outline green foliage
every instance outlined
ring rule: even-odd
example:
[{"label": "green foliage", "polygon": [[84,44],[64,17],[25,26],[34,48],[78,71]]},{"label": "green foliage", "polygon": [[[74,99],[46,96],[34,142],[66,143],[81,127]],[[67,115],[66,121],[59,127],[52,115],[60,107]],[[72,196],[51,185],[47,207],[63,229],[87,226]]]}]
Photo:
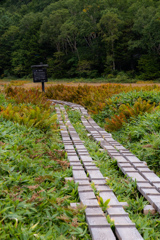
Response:
[{"label": "green foliage", "polygon": [[49,71],[49,75],[57,78],[72,77],[89,77],[91,78],[105,76],[109,74],[117,75],[117,81],[130,81],[126,76],[120,72],[130,72],[131,79],[138,74],[145,79],[154,79],[159,77],[159,44],[160,34],[159,29],[160,23],[159,18],[160,10],[160,5],[159,1],[135,1],[113,0],[111,5],[110,1],[103,1],[93,0],[87,1],[81,0],[58,0],[32,1],[28,0],[22,1],[18,0],[16,1],[4,0],[0,2],[0,51],[1,55],[0,62],[0,74],[2,78],[12,75],[19,77],[31,75],[31,65],[41,62],[49,63],[50,67]]},{"label": "green foliage", "polygon": [[[84,206],[80,206],[75,210],[70,207],[70,202],[79,201],[78,194],[78,185],[72,181],[65,184],[65,177],[71,177],[72,173],[68,162],[65,158],[65,155],[60,142],[60,138],[59,133],[52,132],[52,136],[38,129],[29,127],[8,121],[5,121],[4,118],[0,118],[0,173],[1,177],[0,192],[0,239],[55,239],[81,239],[86,240],[91,239],[85,220]],[[24,110],[24,105],[17,107],[12,107],[9,104],[8,109],[13,110],[17,110],[21,114]]]},{"label": "green foliage", "polygon": [[145,113],[146,112],[152,112],[155,108],[155,103],[151,104],[150,105],[150,101],[143,100],[143,102],[141,98],[140,98],[134,103],[133,107],[128,104],[121,104],[118,111],[119,114],[118,115],[114,115],[111,119],[106,119],[106,123],[105,127],[107,131],[113,131],[117,130],[121,128],[125,122],[128,122],[130,118],[134,118]]},{"label": "green foliage", "polygon": [[10,104],[6,107],[8,108],[0,107],[1,111],[0,113],[3,118],[9,120],[16,122],[20,124],[26,125],[28,127],[35,127],[40,129],[45,132],[51,130],[55,130],[57,127],[56,123],[57,117],[56,115],[50,116],[51,113],[50,110],[42,110],[37,106],[34,108],[30,107],[32,106],[20,105],[16,106],[12,106],[12,104]]},{"label": "green foliage", "polygon": [[29,104],[27,103],[39,106],[41,108],[49,109],[48,108],[50,107],[50,103],[45,96],[43,92],[42,94],[39,90],[35,89],[31,89],[27,90],[23,88],[17,88],[12,86],[13,84],[13,83],[11,84],[5,88],[5,93],[7,98],[11,98],[12,99],[18,104],[22,103]]}]

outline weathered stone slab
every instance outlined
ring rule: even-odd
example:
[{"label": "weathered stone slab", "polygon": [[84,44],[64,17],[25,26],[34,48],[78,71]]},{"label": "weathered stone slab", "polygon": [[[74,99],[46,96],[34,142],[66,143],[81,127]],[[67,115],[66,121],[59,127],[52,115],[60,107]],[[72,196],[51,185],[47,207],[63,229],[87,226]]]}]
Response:
[{"label": "weathered stone slab", "polygon": [[92,158],[90,156],[80,155],[80,160],[81,158],[82,162],[91,162],[92,160]]},{"label": "weathered stone slab", "polygon": [[124,167],[122,168],[125,173],[130,172],[138,172],[135,168],[131,167]]},{"label": "weathered stone slab", "polygon": [[146,181],[147,182],[141,183],[137,183],[137,187],[139,191],[141,188],[152,188],[153,187],[150,183]]},{"label": "weathered stone slab", "polygon": [[89,180],[75,180],[75,183],[78,183],[79,186],[86,186],[90,185],[90,184]]},{"label": "weathered stone slab", "polygon": [[100,171],[98,170],[88,170],[89,178],[92,180],[103,180],[104,178]]},{"label": "weathered stone slab", "polygon": [[104,185],[99,185],[97,186],[96,187],[97,191],[102,192],[110,192],[108,191],[112,192],[113,190],[108,187],[110,186]]},{"label": "weathered stone slab", "polygon": [[106,184],[106,180],[92,180],[92,182],[96,185],[102,185]]},{"label": "weathered stone slab", "polygon": [[74,180],[83,180],[81,179],[86,180],[88,179],[85,172],[83,171],[85,170],[73,170],[73,176]]},{"label": "weathered stone slab", "polygon": [[98,201],[96,199],[93,199],[89,200],[82,200],[83,205],[89,207],[93,207],[91,208],[95,207],[99,207]]},{"label": "weathered stone slab", "polygon": [[70,162],[75,162],[79,161],[79,159],[77,155],[75,156],[73,156],[69,154],[67,154],[67,157]]},{"label": "weathered stone slab", "polygon": [[64,148],[65,146],[65,150],[74,150],[74,147],[71,145],[65,145]]},{"label": "weathered stone slab", "polygon": [[126,213],[123,207],[109,207],[107,210],[107,212],[112,219],[113,215],[114,217],[117,216],[128,216],[128,213]]},{"label": "weathered stone slab", "polygon": [[121,206],[119,202],[113,192],[100,192],[99,194],[101,198],[102,196],[102,198],[104,202],[109,199],[110,199],[110,201],[108,205],[111,206]]},{"label": "weathered stone slab", "polygon": [[151,172],[146,172],[148,173],[144,172],[143,171],[143,176],[148,180],[151,182],[155,182],[160,183],[160,179],[155,173]]},{"label": "weathered stone slab", "polygon": [[142,236],[140,234],[136,228],[134,227],[116,227],[115,230],[116,235],[119,240],[143,240]]},{"label": "weathered stone slab", "polygon": [[92,238],[92,240],[116,240],[116,239],[112,231],[109,227],[101,227],[95,228],[97,227],[92,227],[91,226],[90,231]]},{"label": "weathered stone slab", "polygon": [[139,182],[146,182],[146,180],[137,172],[128,172],[126,173],[128,177],[132,178],[133,181],[137,180],[135,181]]},{"label": "weathered stone slab", "polygon": [[125,149],[121,144],[120,146],[116,146],[116,149],[120,150]]},{"label": "weathered stone slab", "polygon": [[132,222],[128,216],[112,216],[113,221],[114,219],[115,226],[135,226],[135,223]]},{"label": "weathered stone slab", "polygon": [[156,190],[157,188],[159,192],[160,190],[160,183],[153,183],[153,184],[156,188]]},{"label": "weathered stone slab", "polygon": [[103,147],[103,148],[107,150],[115,149],[114,148],[114,147],[110,145],[105,144],[101,146]]},{"label": "weathered stone slab", "polygon": [[146,205],[143,210],[144,215],[148,215],[146,214],[151,213],[153,216],[156,212],[156,210],[150,205]]},{"label": "weathered stone slab", "polygon": [[93,191],[93,190],[90,185],[86,186],[78,186],[78,190],[79,194],[81,192],[88,192]]},{"label": "weathered stone slab", "polygon": [[79,145],[75,144],[76,149],[78,150],[83,149],[83,150],[87,150],[85,146],[82,144],[83,145]]},{"label": "weathered stone slab", "polygon": [[74,162],[70,162],[70,166],[82,166],[82,163],[81,165],[80,161],[74,161],[76,162],[72,161]]},{"label": "weathered stone slab", "polygon": [[135,156],[126,156],[126,159],[132,163],[138,162],[142,162]]},{"label": "weathered stone slab", "polygon": [[110,227],[110,226],[105,217],[104,216],[100,216],[92,217],[86,216],[86,218],[89,228],[92,227]]},{"label": "weathered stone slab", "polygon": [[118,163],[118,166],[121,168],[125,167],[126,168],[132,168],[134,166],[130,163]]},{"label": "weathered stone slab", "polygon": [[83,169],[82,164],[81,166],[79,165],[75,166],[77,165],[73,165],[72,168],[72,170],[83,170],[84,172],[84,167]]},{"label": "weathered stone slab", "polygon": [[85,166],[85,170],[87,171],[92,170],[98,171],[99,169],[95,166]]},{"label": "weathered stone slab", "polygon": [[154,172],[152,171],[146,166],[142,167],[137,167],[137,170],[140,172]]},{"label": "weathered stone slab", "polygon": [[89,192],[79,192],[79,196],[81,203],[84,199],[85,200],[95,199],[96,200],[95,194],[93,192],[93,190]]},{"label": "weathered stone slab", "polygon": [[160,195],[155,196],[157,195],[149,195],[148,194],[147,199],[156,210],[160,213]]},{"label": "weathered stone slab", "polygon": [[99,216],[104,216],[104,214],[101,208],[100,207],[92,208],[88,208],[88,206],[85,210],[86,217],[87,216],[96,216],[94,217]]},{"label": "weathered stone slab", "polygon": [[127,160],[122,156],[115,156],[114,159],[118,161],[117,162],[123,163],[127,163],[129,161]]}]

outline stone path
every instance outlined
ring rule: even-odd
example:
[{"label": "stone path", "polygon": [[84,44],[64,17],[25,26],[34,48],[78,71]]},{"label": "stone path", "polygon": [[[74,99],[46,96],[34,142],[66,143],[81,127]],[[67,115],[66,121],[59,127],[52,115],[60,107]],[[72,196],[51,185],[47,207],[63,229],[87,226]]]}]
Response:
[{"label": "stone path", "polygon": [[[123,208],[123,203],[119,202],[111,189],[106,184],[106,180],[101,173],[94,163],[83,143],[72,125],[69,120],[66,112],[63,106],[61,105],[58,107],[56,107],[57,114],[60,126],[62,139],[67,153],[68,159],[72,168],[74,181],[79,183],[78,191],[80,200],[86,207],[85,214],[86,212],[86,220],[88,224],[91,235],[93,240],[110,240],[114,239],[124,240],[128,240],[128,235],[130,240],[141,240],[143,239],[137,230],[134,223],[130,219],[128,215]],[[113,150],[116,148],[114,146],[107,144],[105,137],[111,139],[111,135],[107,133],[97,125],[91,118],[87,122],[84,116],[88,116],[87,112],[84,108],[79,105],[60,101],[52,101],[61,104],[66,104],[82,112],[82,121],[86,128],[93,136],[96,141],[101,141],[102,147],[106,146],[105,149],[110,146],[109,150]],[[115,226],[115,232],[112,231],[108,222],[103,212],[98,203],[98,201],[91,186],[92,181],[93,182],[99,194],[102,198],[104,202],[110,198],[109,207],[107,210],[107,214],[114,220]],[[65,124],[63,123],[63,117],[65,120]]]}]

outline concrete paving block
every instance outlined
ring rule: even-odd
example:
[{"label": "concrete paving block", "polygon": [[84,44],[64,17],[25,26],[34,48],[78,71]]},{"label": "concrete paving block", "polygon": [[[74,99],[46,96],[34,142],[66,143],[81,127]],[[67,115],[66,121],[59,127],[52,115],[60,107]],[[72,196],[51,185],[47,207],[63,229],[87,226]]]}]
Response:
[{"label": "concrete paving block", "polygon": [[84,162],[92,162],[93,161],[91,157],[90,156],[80,155],[80,159]]},{"label": "concrete paving block", "polygon": [[89,166],[96,167],[95,163],[92,162],[94,161],[90,162],[85,162],[82,164],[86,167]]},{"label": "concrete paving block", "polygon": [[133,167],[129,167],[131,168],[127,167],[123,167],[124,172],[139,172]]},{"label": "concrete paving block", "polygon": [[150,181],[148,182],[152,182],[150,183],[155,182],[160,183],[160,179],[155,173],[151,172],[143,172],[143,176],[148,180]]},{"label": "concrete paving block", "polygon": [[106,180],[92,180],[92,182],[96,185],[102,185],[106,184]]},{"label": "concrete paving block", "polygon": [[71,141],[70,137],[63,137],[62,140],[65,141]]},{"label": "concrete paving block", "polygon": [[93,191],[93,190],[90,185],[86,186],[78,186],[78,190],[79,194],[81,192],[88,192]]},{"label": "concrete paving block", "polygon": [[110,187],[106,185],[99,185],[97,186],[96,187],[97,191],[102,192],[111,192],[114,190],[110,189]]},{"label": "concrete paving block", "polygon": [[116,239],[112,231],[109,227],[101,227],[95,228],[97,227],[92,227],[91,226],[90,231],[92,238],[92,240],[116,240]]},{"label": "concrete paving block", "polygon": [[121,144],[120,146],[116,146],[116,149],[121,150],[125,149],[125,146],[124,148]]},{"label": "concrete paving block", "polygon": [[146,181],[147,182],[141,183],[137,183],[137,187],[140,192],[141,187],[142,188],[152,188],[153,187],[150,183]]},{"label": "concrete paving block", "polygon": [[76,161],[74,162],[75,161],[69,163],[71,167],[72,166],[81,166],[83,165],[79,162],[81,161]]},{"label": "concrete paving block", "polygon": [[110,201],[108,205],[109,206],[121,206],[120,202],[119,202],[113,192],[101,192],[100,191],[99,196],[102,197],[103,201],[104,202],[108,200],[109,198],[110,200]]},{"label": "concrete paving block", "polygon": [[130,177],[134,182],[136,180],[138,182],[146,182],[146,180],[137,172],[127,172],[127,176]]},{"label": "concrete paving block", "polygon": [[83,171],[85,170],[73,170],[73,176],[74,180],[87,180],[88,179],[85,172]]},{"label": "concrete paving block", "polygon": [[64,148],[65,146],[65,150],[74,150],[74,147],[71,145],[65,145]]},{"label": "concrete paving block", "polygon": [[147,167],[147,163],[143,161],[135,163],[132,163],[132,165],[137,168],[139,167],[139,168],[143,167],[141,168]]},{"label": "concrete paving block", "polygon": [[159,195],[160,197],[160,194],[157,189],[156,190],[153,186],[152,188],[141,188],[141,192],[142,192],[144,196],[151,195]]},{"label": "concrete paving block", "polygon": [[135,156],[125,156],[128,161],[132,163],[138,162],[142,162]]},{"label": "concrete paving block", "polygon": [[138,171],[143,173],[144,172],[150,172],[150,173],[154,171],[152,171],[146,166],[142,167],[137,167],[137,169]]},{"label": "concrete paving block", "polygon": [[118,166],[121,168],[125,167],[126,168],[132,168],[134,166],[130,163],[119,163],[118,161]]},{"label": "concrete paving block", "polygon": [[83,205],[89,207],[93,208],[94,207],[99,207],[99,205],[97,199],[91,199],[89,200],[82,200]]},{"label": "concrete paving block", "polygon": [[116,227],[115,230],[116,235],[119,240],[143,240],[142,236],[140,234],[136,228],[134,227]]},{"label": "concrete paving block", "polygon": [[94,217],[99,216],[105,216],[101,208],[100,207],[92,208],[88,208],[88,206],[85,210],[86,217],[87,216],[96,216]]},{"label": "concrete paving block", "polygon": [[129,161],[127,160],[122,156],[115,156],[114,159],[117,160],[118,164],[119,162],[122,163],[127,163]]},{"label": "concrete paving block", "polygon": [[160,191],[160,183],[153,183],[153,186],[157,187],[155,188],[159,190],[157,191]]},{"label": "concrete paving block", "polygon": [[85,169],[86,171],[91,170],[96,170],[94,171],[98,170],[96,171],[100,170],[95,166],[85,166]]},{"label": "concrete paving block", "polygon": [[95,199],[96,200],[95,194],[93,192],[93,190],[89,192],[79,192],[79,197],[81,202],[84,200],[88,200]]},{"label": "concrete paving block", "polygon": [[75,183],[78,183],[79,186],[86,186],[90,185],[90,184],[89,180],[75,180]]},{"label": "concrete paving block", "polygon": [[148,215],[146,214],[151,213],[153,216],[156,212],[155,208],[152,207],[152,205],[146,205],[143,210],[144,215]]},{"label": "concrete paving block", "polygon": [[82,143],[81,145],[77,144],[79,145],[75,144],[75,146],[77,150],[81,149],[86,150],[86,148]]},{"label": "concrete paving block", "polygon": [[84,167],[83,169],[82,164],[81,166],[77,165],[78,166],[74,165],[72,166],[72,170],[83,170],[84,172]]},{"label": "concrete paving block", "polygon": [[160,195],[155,196],[157,195],[148,195],[148,199],[147,199],[152,206],[158,211],[159,214],[160,212]]},{"label": "concrete paving block", "polygon": [[99,170],[88,170],[89,178],[92,180],[103,180],[104,178],[102,174]]},{"label": "concrete paving block", "polygon": [[115,227],[116,225],[117,227],[120,226],[127,226],[125,227],[130,226],[135,226],[135,223],[132,222],[128,216],[112,216],[112,220],[114,220]]},{"label": "concrete paving block", "polygon": [[128,215],[127,211],[126,213],[123,207],[109,207],[107,210],[108,215],[112,218],[114,216],[128,216]]},{"label": "concrete paving block", "polygon": [[102,145],[102,146],[105,150],[109,150],[114,149],[114,147],[110,145],[104,144],[106,145]]},{"label": "concrete paving block", "polygon": [[67,157],[70,162],[75,162],[79,161],[79,159],[77,155],[73,156],[74,155],[67,154]]},{"label": "concrete paving block", "polygon": [[95,216],[89,217],[91,216],[86,216],[86,220],[88,224],[89,228],[94,227],[110,227],[109,223],[107,222],[106,217],[102,216],[98,216],[94,217]]}]

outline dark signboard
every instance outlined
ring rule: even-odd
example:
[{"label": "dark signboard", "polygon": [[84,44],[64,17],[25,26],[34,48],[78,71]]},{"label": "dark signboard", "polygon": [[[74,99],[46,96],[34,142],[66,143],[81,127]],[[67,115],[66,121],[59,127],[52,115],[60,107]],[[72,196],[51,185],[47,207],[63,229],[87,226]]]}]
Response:
[{"label": "dark signboard", "polygon": [[34,83],[39,82],[47,82],[48,81],[47,78],[47,70],[42,68],[36,68],[38,69],[33,69],[33,82],[36,82]]}]

